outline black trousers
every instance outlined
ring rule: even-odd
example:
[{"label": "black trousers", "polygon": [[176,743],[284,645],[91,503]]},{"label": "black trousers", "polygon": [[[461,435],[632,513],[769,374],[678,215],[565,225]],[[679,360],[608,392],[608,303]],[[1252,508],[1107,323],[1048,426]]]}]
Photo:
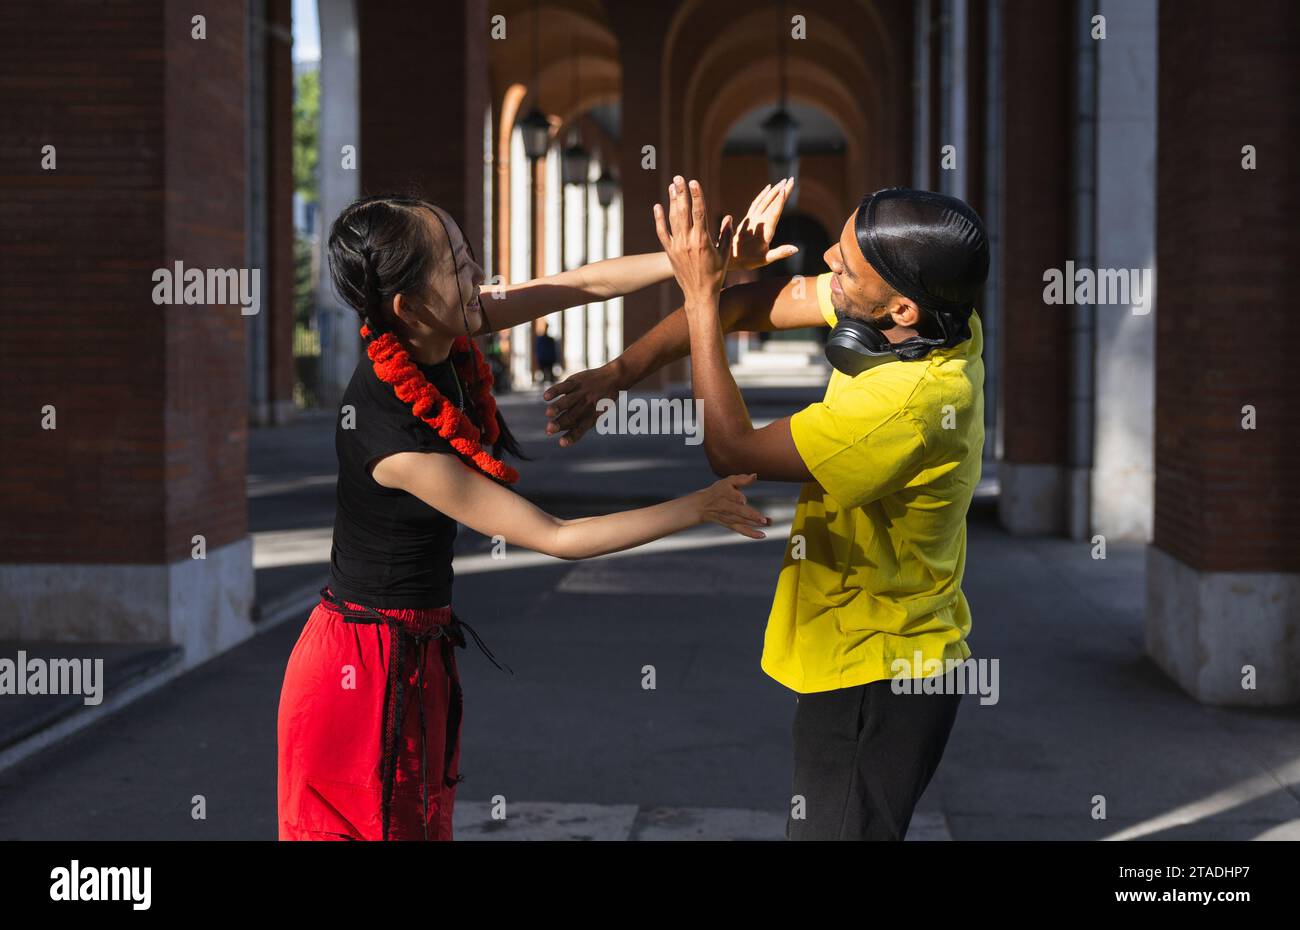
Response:
[{"label": "black trousers", "polygon": [[791,815],[786,834],[790,840],[904,840],[915,807],[938,766],[954,722],[962,695],[949,687],[941,694],[895,694],[889,679],[850,688],[799,695],[794,722],[794,779]]}]

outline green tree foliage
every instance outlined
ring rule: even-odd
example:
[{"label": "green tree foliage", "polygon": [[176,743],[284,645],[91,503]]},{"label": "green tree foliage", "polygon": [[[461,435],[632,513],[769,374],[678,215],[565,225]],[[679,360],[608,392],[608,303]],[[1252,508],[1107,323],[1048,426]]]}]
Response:
[{"label": "green tree foliage", "polygon": [[304,326],[310,325],[314,319],[315,307],[315,279],[312,244],[310,240],[295,234],[294,243],[294,295],[295,321]]},{"label": "green tree foliage", "polygon": [[295,191],[309,203],[318,203],[318,144],[320,113],[320,97],[319,74],[318,70],[302,71],[296,76],[293,115],[293,170]]}]

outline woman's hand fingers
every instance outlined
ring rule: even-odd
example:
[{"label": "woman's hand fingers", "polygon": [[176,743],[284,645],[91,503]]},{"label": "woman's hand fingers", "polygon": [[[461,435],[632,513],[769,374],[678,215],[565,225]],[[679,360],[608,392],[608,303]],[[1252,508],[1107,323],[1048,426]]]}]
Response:
[{"label": "woman's hand fingers", "polygon": [[739,488],[751,485],[757,478],[756,474],[730,476],[715,483],[710,490],[712,494],[705,512],[706,519],[749,538],[762,539],[766,535],[756,528],[771,525],[771,520],[749,504]]},{"label": "woman's hand fingers", "polygon": [[730,258],[732,250],[732,242],[735,235],[735,223],[732,215],[727,215],[720,225],[718,239],[715,245],[719,255],[723,259],[724,267]]},{"label": "woman's hand fingers", "polygon": [[747,505],[732,504],[727,512],[734,522],[741,522],[756,526],[767,526],[771,524],[771,520],[755,508]]},{"label": "woman's hand fingers", "polygon": [[751,528],[742,524],[724,524],[722,526],[748,538],[760,540],[766,538],[766,534],[760,531]]},{"label": "woman's hand fingers", "polygon": [[765,216],[771,212],[774,206],[784,203],[784,199],[788,196],[789,188],[789,179],[786,179],[772,187],[767,193],[763,203],[759,210],[759,214]]},{"label": "woman's hand fingers", "polygon": [[655,203],[652,210],[655,223],[655,227],[657,235],[663,249],[666,253],[670,253],[671,249],[671,239],[665,224],[664,210],[659,203]]},{"label": "woman's hand fingers", "polygon": [[766,202],[758,215],[758,221],[764,230],[765,239],[770,242],[786,203],[793,189],[793,179],[786,179],[774,187],[768,196]]}]

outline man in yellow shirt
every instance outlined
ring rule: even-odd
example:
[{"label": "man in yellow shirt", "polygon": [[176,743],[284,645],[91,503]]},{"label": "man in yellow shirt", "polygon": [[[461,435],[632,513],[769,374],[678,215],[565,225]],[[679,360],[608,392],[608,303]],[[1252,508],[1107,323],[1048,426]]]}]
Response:
[{"label": "man in yellow shirt", "polygon": [[[951,668],[969,657],[970,609],[960,587],[965,563],[967,510],[979,478],[983,443],[982,331],[973,307],[988,271],[988,245],[981,221],[965,202],[939,194],[892,187],[865,197],[825,256],[830,272],[809,283],[797,278],[721,290],[732,231],[728,217],[715,244],[699,186],[678,177],[669,189],[668,215],[656,204],[655,222],[686,302],[601,374],[556,386],[555,432],[568,425],[572,442],[585,430],[586,394],[622,389],[678,355],[689,337],[694,395],[704,404],[704,451],[717,474],[756,473],[763,479],[804,482],[766,633],[761,667],[799,695],[794,727],[795,773],[789,836],[793,839],[903,839],[914,808],[941,759],[962,696]],[[835,369],[822,402],[755,430],[727,364],[722,334],[734,329],[785,329],[820,324],[833,326],[826,352]]]}]

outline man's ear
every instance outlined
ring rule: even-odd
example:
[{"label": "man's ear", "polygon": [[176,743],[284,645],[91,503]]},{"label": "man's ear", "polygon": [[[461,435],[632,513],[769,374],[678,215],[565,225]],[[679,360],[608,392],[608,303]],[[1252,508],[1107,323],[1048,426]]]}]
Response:
[{"label": "man's ear", "polygon": [[896,325],[907,328],[916,329],[922,320],[922,314],[917,305],[908,298],[901,295],[895,295],[891,300],[889,306],[891,317]]}]

